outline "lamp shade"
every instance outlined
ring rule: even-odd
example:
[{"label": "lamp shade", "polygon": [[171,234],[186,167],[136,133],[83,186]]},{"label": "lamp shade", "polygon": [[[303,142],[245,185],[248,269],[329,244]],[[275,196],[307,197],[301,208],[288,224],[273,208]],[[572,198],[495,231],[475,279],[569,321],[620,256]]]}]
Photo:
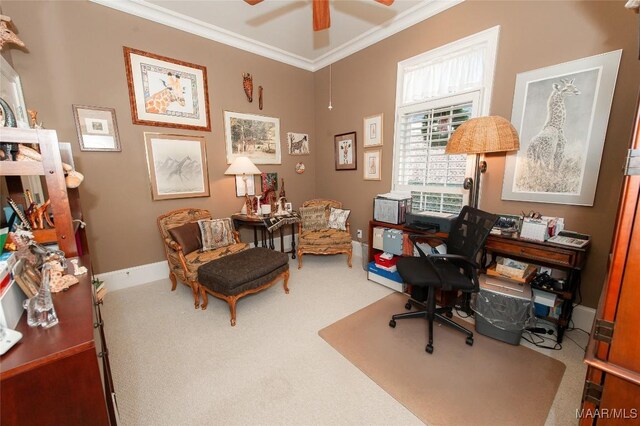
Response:
[{"label": "lamp shade", "polygon": [[249,175],[260,174],[261,172],[249,158],[245,156],[241,156],[235,158],[235,159],[225,172],[224,175]]},{"label": "lamp shade", "polygon": [[493,152],[499,152],[517,150],[520,146],[517,132],[513,125],[503,117],[497,116],[487,116],[470,119],[458,127],[451,136],[445,150],[445,154],[473,154]]}]

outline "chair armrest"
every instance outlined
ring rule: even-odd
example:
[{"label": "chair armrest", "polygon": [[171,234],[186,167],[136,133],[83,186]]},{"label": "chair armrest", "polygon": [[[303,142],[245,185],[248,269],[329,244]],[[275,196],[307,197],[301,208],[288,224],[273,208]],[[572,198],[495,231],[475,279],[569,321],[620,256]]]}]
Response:
[{"label": "chair armrest", "polygon": [[235,231],[232,231],[234,239],[236,243],[241,243],[240,236],[239,232],[234,230]]},{"label": "chair armrest", "polygon": [[168,248],[175,251],[182,251],[182,247],[174,240],[167,238],[165,238],[164,241]]},{"label": "chair armrest", "polygon": [[350,226],[349,222],[346,222],[345,225],[346,232],[350,234]]}]

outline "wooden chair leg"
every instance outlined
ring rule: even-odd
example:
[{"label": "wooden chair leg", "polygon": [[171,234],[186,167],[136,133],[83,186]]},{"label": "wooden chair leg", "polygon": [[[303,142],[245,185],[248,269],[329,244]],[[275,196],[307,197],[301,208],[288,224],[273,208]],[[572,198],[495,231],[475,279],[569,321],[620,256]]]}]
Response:
[{"label": "wooden chair leg", "polygon": [[203,301],[201,308],[202,310],[206,310],[206,309],[208,305],[208,296],[203,286],[199,286],[200,291]]},{"label": "wooden chair leg", "polygon": [[290,274],[289,270],[287,270],[284,275],[284,281],[283,286],[286,294],[289,294],[288,282],[290,275]]},{"label": "wooden chair leg", "polygon": [[352,251],[349,251],[347,254],[347,261],[349,268],[352,268]]},{"label": "wooden chair leg", "polygon": [[200,307],[199,298],[199,285],[196,283],[190,283],[190,284],[192,291],[192,292],[194,299],[194,309],[198,309]]},{"label": "wooden chair leg", "polygon": [[303,262],[302,261],[303,253],[300,251],[299,250],[297,255],[298,257],[298,269],[301,269],[302,267]]},{"label": "wooden chair leg", "polygon": [[174,273],[172,272],[170,272],[169,277],[172,284],[172,286],[171,291],[175,291],[177,286],[177,279]]}]

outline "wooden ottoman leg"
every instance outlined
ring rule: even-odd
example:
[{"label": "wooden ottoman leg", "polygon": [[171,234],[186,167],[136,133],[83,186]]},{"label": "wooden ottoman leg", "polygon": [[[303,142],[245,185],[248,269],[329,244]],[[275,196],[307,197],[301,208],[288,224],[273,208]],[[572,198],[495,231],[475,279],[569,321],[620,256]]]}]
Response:
[{"label": "wooden ottoman leg", "polygon": [[171,291],[175,291],[177,286],[177,279],[174,273],[170,271],[169,278],[171,280],[172,286]]},{"label": "wooden ottoman leg", "polygon": [[290,275],[290,271],[288,270],[286,270],[284,274],[284,284],[283,282],[284,289],[286,294],[289,294],[288,282]]},{"label": "wooden ottoman leg", "polygon": [[230,297],[226,299],[229,305],[231,317],[230,324],[231,322],[231,326],[236,326],[236,305],[238,298],[236,297]]}]

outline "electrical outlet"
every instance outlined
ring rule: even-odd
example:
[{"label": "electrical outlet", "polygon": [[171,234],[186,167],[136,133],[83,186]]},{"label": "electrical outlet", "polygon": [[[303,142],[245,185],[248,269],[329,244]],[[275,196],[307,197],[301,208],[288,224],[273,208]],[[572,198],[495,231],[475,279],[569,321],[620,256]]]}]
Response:
[{"label": "electrical outlet", "polygon": [[357,238],[362,238],[362,230],[358,229],[357,232]]}]

